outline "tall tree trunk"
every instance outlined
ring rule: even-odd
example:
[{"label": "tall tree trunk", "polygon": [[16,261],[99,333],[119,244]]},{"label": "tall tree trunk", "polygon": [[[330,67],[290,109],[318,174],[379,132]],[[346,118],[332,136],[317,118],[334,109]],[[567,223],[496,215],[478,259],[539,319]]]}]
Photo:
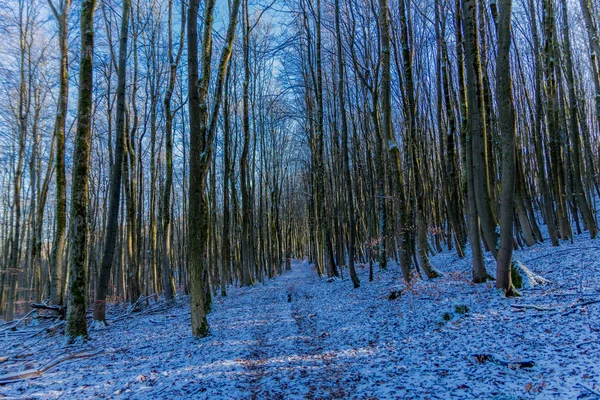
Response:
[{"label": "tall tree trunk", "polygon": [[172,33],[173,27],[172,15],[173,11],[173,0],[169,0],[168,13],[168,57],[170,65],[168,87],[164,97],[165,117],[165,146],[166,150],[165,183],[163,191],[162,218],[163,237],[162,242],[163,249],[162,258],[162,273],[163,287],[165,300],[170,301],[175,294],[175,284],[170,262],[171,248],[171,195],[173,180],[173,116],[171,108],[172,95],[174,90],[177,77],[177,70],[183,51],[185,24],[185,10],[182,4],[181,21],[181,28],[179,39],[180,40],[178,50],[174,58],[172,53],[173,43]]},{"label": "tall tree trunk", "polygon": [[[477,125],[473,126],[472,113],[478,122],[482,123],[481,106],[471,105],[473,92],[467,89],[467,83],[472,84],[472,71],[468,69],[467,77],[465,81],[464,53],[469,51],[463,41],[462,31],[464,23],[463,18],[474,19],[475,5],[472,1],[468,3],[471,8],[469,17],[464,16],[462,11],[466,9],[465,4],[460,7],[458,0],[456,9],[457,17],[456,25],[458,62],[459,72],[459,97],[461,105],[462,123],[461,129],[464,142],[463,144],[467,184],[467,222],[468,236],[472,251],[473,273],[473,283],[480,283],[485,282],[488,276],[483,258],[480,234],[480,224],[476,201],[476,188],[474,178],[474,169],[472,145],[473,134],[474,130],[479,128]],[[480,110],[477,114],[473,108]],[[472,27],[465,35],[472,31]],[[471,20],[470,25],[475,24]]]},{"label": "tall tree trunk", "polygon": [[[427,238],[427,222],[424,211],[425,203],[425,184],[422,177],[422,169],[418,145],[419,140],[417,122],[418,120],[417,109],[418,111],[413,74],[412,51],[410,46],[408,25],[407,20],[407,8],[404,0],[399,0],[399,4],[402,53],[404,79],[406,84],[404,106],[408,124],[408,146],[413,168],[414,178],[414,185],[416,212],[416,223],[418,247],[418,256],[421,267],[429,279],[441,276],[439,272],[433,267],[428,257]],[[405,224],[403,230],[409,229]]]},{"label": "tall tree trunk", "polygon": [[[400,152],[395,138],[392,120],[391,97],[391,69],[390,56],[391,52],[389,10],[388,4],[388,0],[379,0],[379,23],[381,39],[381,105],[383,117],[382,135],[387,143],[387,150],[389,154],[391,179],[393,183],[394,196],[397,196],[396,204],[397,204],[398,215],[401,222],[400,242],[400,259],[401,267],[405,281],[409,282],[411,278],[410,273],[411,268],[412,244],[412,221],[410,217],[408,203],[404,197],[403,173]],[[381,232],[383,243],[385,239],[386,232]]]},{"label": "tall tree trunk", "polygon": [[596,237],[598,230],[593,213],[587,202],[582,180],[581,167],[583,163],[581,153],[582,145],[579,124],[578,100],[576,95],[574,73],[570,35],[567,4],[566,0],[561,0],[563,28],[563,39],[564,45],[566,78],[568,90],[569,116],[569,127],[571,143],[571,148],[574,197],[581,212],[588,230],[592,239]]},{"label": "tall tree trunk", "polygon": [[467,239],[464,224],[464,219],[460,205],[460,198],[461,179],[459,173],[459,167],[456,152],[455,139],[458,135],[457,128],[457,119],[453,103],[454,96],[449,75],[449,66],[448,54],[445,36],[445,16],[443,22],[440,10],[439,0],[436,0],[435,10],[437,39],[439,48],[439,84],[441,88],[438,101],[440,109],[438,118],[440,132],[443,128],[442,124],[441,105],[443,99],[447,117],[447,130],[443,136],[442,142],[445,152],[442,157],[445,163],[443,167],[443,177],[446,188],[445,193],[446,210],[453,230],[453,235],[459,257],[463,258]]},{"label": "tall tree trunk", "polygon": [[21,251],[21,195],[24,158],[28,127],[28,122],[31,103],[31,82],[30,75],[25,72],[30,62],[29,33],[31,23],[30,6],[21,1],[19,5],[19,70],[20,74],[19,83],[19,98],[17,110],[19,120],[18,131],[17,163],[13,178],[13,208],[14,218],[8,266],[8,288],[6,302],[5,321],[13,321],[17,291],[18,279],[20,271]]},{"label": "tall tree trunk", "polygon": [[53,5],[52,0],[48,1],[58,22],[59,32],[60,62],[60,76],[58,104],[54,130],[56,145],[56,186],[55,213],[56,227],[53,241],[50,271],[51,277],[50,302],[57,305],[64,305],[64,284],[62,280],[63,260],[66,238],[66,189],[65,166],[65,126],[68,103],[68,92],[69,88],[68,75],[68,22],[71,0],[61,0],[59,10]]},{"label": "tall tree trunk", "polygon": [[94,18],[96,0],[83,0],[80,19],[81,41],[81,53],[79,77],[78,115],[77,130],[74,147],[72,172],[73,178],[70,211],[69,236],[69,296],[66,331],[68,338],[87,337],[86,307],[87,281],[87,220],[89,168],[91,141],[92,96],[93,84]]},{"label": "tall tree trunk", "polygon": [[218,66],[218,72],[214,90],[213,107],[210,117],[207,103],[211,68],[212,38],[212,28],[215,0],[208,0],[205,5],[204,28],[202,51],[202,77],[200,81],[198,72],[197,21],[199,0],[190,0],[188,11],[187,37],[188,41],[188,79],[190,131],[189,166],[188,246],[191,292],[190,308],[192,324],[192,332],[194,336],[203,337],[209,333],[209,326],[206,318],[207,306],[210,302],[210,293],[205,292],[208,269],[205,260],[207,244],[209,214],[206,193],[206,180],[212,154],[218,116],[222,94],[223,84],[232,49],[239,8],[241,0],[233,0],[225,43]]},{"label": "tall tree trunk", "polygon": [[315,206],[317,207],[320,227],[320,241],[323,245],[324,257],[328,276],[339,276],[334,257],[330,222],[327,213],[327,207],[325,177],[324,152],[324,121],[322,59],[321,55],[322,51],[321,30],[321,0],[317,0],[316,9],[316,35],[315,52],[316,74],[316,92],[317,114],[317,121],[315,142],[316,148],[315,156],[316,166],[315,177],[316,188],[315,192],[317,196]]},{"label": "tall tree trunk", "polygon": [[250,127],[249,104],[250,66],[249,55],[249,50],[250,32],[248,2],[247,0],[243,0],[242,4],[243,40],[244,68],[243,96],[243,114],[242,118],[243,140],[242,152],[240,162],[240,184],[242,200],[242,235],[241,240],[242,262],[242,285],[251,285],[253,282],[253,272],[255,268],[255,261],[252,243],[253,239],[250,226],[254,223],[253,218],[253,210],[250,205],[250,196],[249,155],[251,136]]},{"label": "tall tree trunk", "polygon": [[115,158],[111,168],[111,172],[109,206],[107,218],[106,235],[100,273],[97,286],[94,308],[94,319],[105,323],[105,304],[111,268],[113,260],[118,230],[118,223],[121,189],[121,180],[123,167],[125,132],[125,103],[127,48],[130,9],[131,5],[130,0],[123,0],[119,52],[117,92],[116,129]]},{"label": "tall tree trunk", "polygon": [[[595,95],[595,99],[596,119],[599,126],[600,124],[600,75],[598,62],[600,57],[600,42],[598,38],[598,33],[596,22],[596,15],[593,13],[591,5],[591,0],[580,0],[581,9],[583,14],[588,35],[588,40],[591,48],[590,53],[590,61],[592,69],[592,78],[594,83]],[[600,176],[595,173],[593,159],[589,166],[595,188],[598,195],[600,198]],[[589,140],[585,140],[586,150],[590,148]],[[592,151],[586,151],[586,155],[590,155]]]},{"label": "tall tree trunk", "polygon": [[465,151],[472,151],[474,194],[484,240],[491,252],[496,255],[497,238],[496,227],[497,223],[491,206],[490,189],[487,178],[489,174],[488,168],[486,144],[486,124],[482,72],[477,24],[477,8],[478,0],[462,0],[462,11],[465,39],[464,46],[467,77],[467,90],[468,112],[467,122],[471,141],[471,148]]},{"label": "tall tree trunk", "polygon": [[561,130],[565,129],[559,125],[559,114],[560,110],[558,89],[557,85],[558,69],[556,65],[559,54],[556,41],[556,26],[553,0],[543,0],[543,28],[545,41],[543,46],[544,60],[544,75],[547,91],[547,127],[550,138],[550,172],[555,201],[557,206],[556,210],[560,235],[563,240],[570,238],[572,234],[566,208],[565,177],[563,162],[563,141],[561,137]]},{"label": "tall tree trunk", "polygon": [[542,199],[542,213],[547,226],[548,232],[553,246],[559,246],[558,233],[554,218],[554,209],[549,187],[543,148],[544,135],[542,131],[543,109],[543,86],[542,79],[543,71],[542,58],[537,50],[541,46],[538,33],[536,11],[534,0],[529,0],[529,7],[531,14],[531,25],[534,53],[535,75],[535,100],[536,106],[534,124],[534,143],[536,160],[538,165],[537,175]]},{"label": "tall tree trunk", "polygon": [[220,279],[220,288],[221,296],[226,296],[227,291],[226,287],[231,269],[231,241],[230,243],[231,229],[230,206],[229,202],[230,194],[231,157],[230,153],[231,149],[231,130],[229,114],[230,110],[229,105],[230,100],[229,96],[231,69],[231,63],[227,72],[224,91],[223,128],[223,208],[222,254],[221,260]]},{"label": "tall tree trunk", "polygon": [[350,150],[348,144],[348,131],[346,110],[345,97],[345,67],[342,49],[342,41],[340,25],[340,9],[339,0],[335,0],[335,21],[338,69],[338,89],[339,103],[341,118],[343,165],[343,169],[345,184],[346,197],[345,208],[347,209],[349,238],[348,249],[348,263],[351,279],[355,288],[360,287],[360,281],[357,275],[355,267],[355,250],[356,234],[355,207],[352,180],[350,170]]},{"label": "tall tree trunk", "polygon": [[502,289],[506,296],[512,296],[516,293],[511,281],[511,270],[513,247],[514,200],[516,167],[515,156],[515,139],[516,133],[515,112],[512,95],[512,86],[510,62],[511,26],[512,0],[499,0],[498,32],[498,50],[496,63],[497,79],[497,91],[496,95],[499,111],[499,127],[502,140],[502,185],[501,208],[500,244],[497,259],[497,272],[496,287]]}]

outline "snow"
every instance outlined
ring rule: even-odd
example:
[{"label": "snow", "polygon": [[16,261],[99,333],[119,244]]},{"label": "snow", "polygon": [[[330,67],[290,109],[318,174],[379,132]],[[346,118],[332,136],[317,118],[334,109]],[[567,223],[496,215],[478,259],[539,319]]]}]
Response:
[{"label": "snow", "polygon": [[[515,253],[530,270],[550,281],[546,284],[522,290],[523,298],[505,299],[491,284],[470,284],[470,254],[463,261],[450,251],[432,257],[432,263],[445,275],[432,281],[420,280],[408,287],[403,283],[400,268],[393,264],[385,271],[376,270],[374,282],[368,282],[368,267],[358,267],[361,287],[355,290],[345,270],[343,279],[327,282],[305,260],[294,263],[291,272],[254,287],[231,289],[227,297],[217,297],[209,319],[212,335],[201,340],[190,337],[189,298],[180,295],[172,308],[157,308],[158,312],[135,313],[102,329],[93,330],[89,341],[69,346],[59,334],[18,335],[19,331],[34,332],[40,327],[27,326],[0,335],[0,355],[10,359],[0,364],[0,375],[36,368],[67,354],[105,350],[94,357],[64,361],[36,378],[0,386],[0,398],[81,398],[174,399],[178,398],[227,399],[436,398],[595,398],[590,390],[600,391],[600,303],[590,303],[600,299],[600,242],[581,235],[555,249],[547,242]],[[516,368],[491,361],[479,362],[474,354],[487,354],[506,362],[534,361],[533,368]],[[486,259],[490,274],[494,275],[494,262]],[[400,298],[388,300],[391,292],[400,291]],[[115,308],[108,310],[115,315],[123,311]]]}]

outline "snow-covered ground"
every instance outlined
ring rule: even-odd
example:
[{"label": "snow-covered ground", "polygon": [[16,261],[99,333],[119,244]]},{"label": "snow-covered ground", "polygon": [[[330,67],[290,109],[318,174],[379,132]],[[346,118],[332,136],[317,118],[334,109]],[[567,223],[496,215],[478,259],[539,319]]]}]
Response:
[{"label": "snow-covered ground", "polygon": [[[358,268],[362,285],[356,291],[348,279],[331,282],[320,278],[307,262],[295,262],[291,272],[256,287],[231,289],[227,297],[217,298],[209,318],[212,335],[200,340],[191,338],[187,298],[180,297],[173,308],[156,313],[136,314],[100,330],[93,330],[89,342],[67,346],[61,336],[4,334],[0,339],[0,355],[10,358],[0,364],[0,375],[37,367],[70,353],[105,351],[92,357],[65,361],[36,378],[0,386],[0,397],[16,398],[239,399],[306,399],[355,398],[359,399],[434,398],[522,399],[533,398],[596,398],[600,390],[600,303],[592,303],[600,298],[600,240],[591,241],[585,234],[555,249],[547,242],[516,253],[531,270],[549,280],[550,284],[522,290],[523,298],[504,299],[492,284],[471,285],[469,259],[461,260],[449,251],[433,257],[432,262],[445,276],[431,281],[420,280],[407,289],[397,266],[376,273],[374,282],[368,282],[368,268]],[[534,361],[531,369],[496,362]],[[476,358],[475,354],[489,354],[492,359]],[[400,293],[398,299],[388,299],[393,291]],[[490,274],[494,275],[494,263],[489,259]]]}]

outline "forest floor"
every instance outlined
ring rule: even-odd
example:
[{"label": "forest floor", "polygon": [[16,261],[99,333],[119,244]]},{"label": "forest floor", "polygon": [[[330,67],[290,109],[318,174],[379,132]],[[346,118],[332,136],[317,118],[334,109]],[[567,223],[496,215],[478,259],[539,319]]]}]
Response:
[{"label": "forest floor", "polygon": [[[180,295],[174,306],[135,313],[102,329],[93,329],[87,342],[68,346],[60,335],[53,336],[31,325],[0,333],[0,375],[39,368],[71,354],[85,353],[91,357],[65,360],[34,379],[20,380],[0,386],[0,397],[14,398],[241,399],[309,399],[484,398],[511,399],[544,398],[600,398],[600,240],[589,240],[585,233],[555,249],[548,242],[515,253],[531,270],[549,280],[546,285],[521,290],[523,297],[505,300],[492,283],[472,285],[469,257],[461,261],[452,251],[433,256],[432,263],[445,275],[432,281],[420,280],[406,288],[397,265],[381,272],[376,266],[374,282],[368,282],[368,267],[358,268],[361,287],[355,290],[347,276],[332,282],[320,277],[307,262],[296,262],[288,273],[255,287],[232,288],[226,297],[216,297],[209,319],[212,335],[199,341],[190,337],[189,299]],[[491,275],[495,274],[493,259],[486,259]],[[523,360],[534,362],[529,368],[517,368]],[[392,291],[400,296],[390,301]]]}]

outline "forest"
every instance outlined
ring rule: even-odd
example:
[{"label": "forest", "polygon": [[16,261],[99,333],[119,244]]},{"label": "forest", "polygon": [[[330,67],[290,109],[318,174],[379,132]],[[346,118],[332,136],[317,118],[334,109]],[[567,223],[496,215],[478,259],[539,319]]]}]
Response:
[{"label": "forest", "polygon": [[233,398],[237,399],[556,398],[600,398],[600,234],[600,0],[0,0],[0,398]]}]

